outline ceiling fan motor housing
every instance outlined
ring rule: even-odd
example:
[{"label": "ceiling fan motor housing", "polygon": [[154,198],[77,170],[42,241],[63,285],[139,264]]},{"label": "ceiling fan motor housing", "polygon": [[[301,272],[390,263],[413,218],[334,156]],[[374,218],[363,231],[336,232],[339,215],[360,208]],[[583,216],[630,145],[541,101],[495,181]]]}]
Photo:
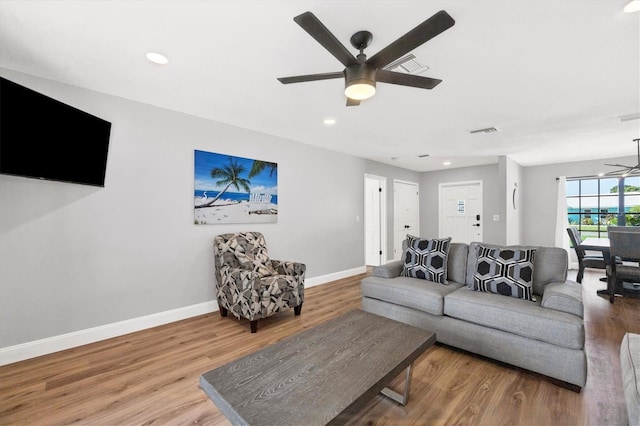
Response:
[{"label": "ceiling fan motor housing", "polygon": [[369,65],[365,63],[355,64],[349,66],[344,70],[345,76],[345,89],[352,85],[359,84],[366,84],[375,88],[376,84],[376,76],[377,68],[374,68]]}]

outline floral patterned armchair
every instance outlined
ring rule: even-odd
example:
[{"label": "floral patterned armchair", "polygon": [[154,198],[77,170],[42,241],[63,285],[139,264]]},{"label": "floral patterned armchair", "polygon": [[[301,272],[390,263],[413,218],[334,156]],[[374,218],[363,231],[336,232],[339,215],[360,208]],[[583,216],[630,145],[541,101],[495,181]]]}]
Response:
[{"label": "floral patterned armchair", "polygon": [[252,334],[257,332],[257,319],[265,318],[287,308],[294,308],[295,315],[300,315],[304,296],[304,282],[306,265],[291,261],[280,261],[269,258],[264,236],[258,232],[244,232],[242,233],[229,233],[216,236],[214,242],[214,253],[216,288],[216,294],[221,316],[226,317],[229,310],[237,319],[244,318],[249,320]]}]

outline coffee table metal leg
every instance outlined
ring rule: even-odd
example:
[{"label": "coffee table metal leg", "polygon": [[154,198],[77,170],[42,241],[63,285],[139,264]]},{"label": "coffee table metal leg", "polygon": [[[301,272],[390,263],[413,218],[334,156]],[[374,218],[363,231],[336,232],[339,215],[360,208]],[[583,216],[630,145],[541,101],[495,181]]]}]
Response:
[{"label": "coffee table metal leg", "polygon": [[411,365],[409,365],[405,371],[406,373],[405,380],[404,391],[403,395],[400,394],[389,388],[385,387],[381,392],[382,394],[404,406],[408,403],[409,392],[411,379]]}]

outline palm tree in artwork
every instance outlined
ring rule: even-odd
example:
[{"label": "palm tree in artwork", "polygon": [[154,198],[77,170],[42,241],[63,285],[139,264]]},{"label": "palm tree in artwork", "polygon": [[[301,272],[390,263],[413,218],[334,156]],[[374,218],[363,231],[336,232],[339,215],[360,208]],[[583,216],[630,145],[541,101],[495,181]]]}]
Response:
[{"label": "palm tree in artwork", "polygon": [[267,162],[259,160],[254,160],[252,164],[251,172],[250,170],[248,177],[251,178],[259,174],[266,168],[271,169],[269,174],[272,178],[273,173],[277,171],[277,163]]},{"label": "palm tree in artwork", "polygon": [[221,191],[210,201],[196,207],[208,207],[212,205],[233,185],[238,190],[242,189],[248,193],[250,190],[250,181],[240,176],[242,174],[246,171],[244,167],[236,161],[229,157],[229,163],[222,167],[217,167],[212,169],[210,174],[213,179],[220,179],[215,183],[218,185],[226,185],[222,191]]}]

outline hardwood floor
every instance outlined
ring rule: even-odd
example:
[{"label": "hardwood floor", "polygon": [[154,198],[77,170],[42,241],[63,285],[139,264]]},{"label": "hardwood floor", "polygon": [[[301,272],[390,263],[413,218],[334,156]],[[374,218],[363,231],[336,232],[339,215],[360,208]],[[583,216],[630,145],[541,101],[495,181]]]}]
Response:
[{"label": "hardwood floor", "polygon": [[[229,423],[198,386],[199,374],[360,306],[360,275],[307,289],[302,316],[294,317],[293,309],[259,322],[258,334],[250,334],[248,322],[229,317],[221,318],[217,312],[6,366],[0,367],[0,425],[22,424],[35,425],[89,424],[98,425],[196,424],[221,425]],[[605,286],[598,279],[601,273],[587,271],[583,284],[585,288],[585,317],[589,373],[587,384],[579,394],[558,386],[541,376],[438,344],[417,360],[414,366],[409,405],[403,407],[379,395],[352,420],[351,424],[508,425],[626,425],[627,419],[620,375],[619,346],[625,331],[640,333],[640,299],[618,298],[612,306],[606,298],[597,296],[596,290]]]}]

